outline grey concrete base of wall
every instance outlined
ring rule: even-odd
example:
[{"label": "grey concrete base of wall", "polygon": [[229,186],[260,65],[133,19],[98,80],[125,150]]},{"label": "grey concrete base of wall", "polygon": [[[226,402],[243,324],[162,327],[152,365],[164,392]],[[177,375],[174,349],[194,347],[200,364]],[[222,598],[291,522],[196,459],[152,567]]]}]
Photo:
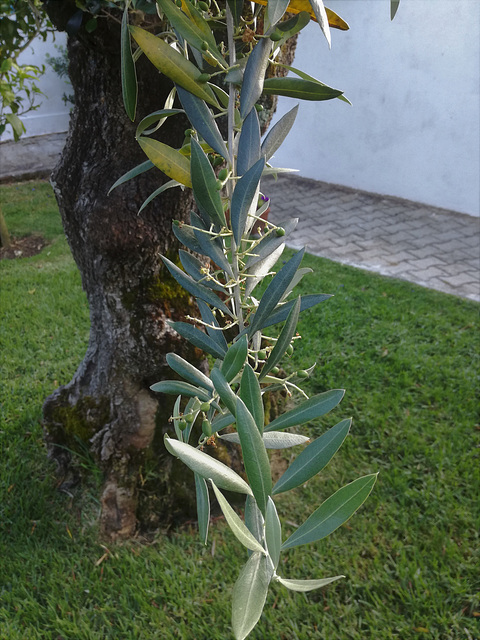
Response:
[{"label": "grey concrete base of wall", "polygon": [[46,135],[22,138],[18,142],[10,141],[0,142],[0,182],[5,182],[31,178],[48,175],[56,164],[62,151],[67,133],[57,133]]}]

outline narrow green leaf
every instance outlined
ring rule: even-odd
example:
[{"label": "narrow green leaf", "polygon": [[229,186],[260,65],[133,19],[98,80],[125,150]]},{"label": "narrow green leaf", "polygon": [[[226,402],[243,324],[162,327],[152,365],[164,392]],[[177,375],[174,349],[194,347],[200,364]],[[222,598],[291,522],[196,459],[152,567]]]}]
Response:
[{"label": "narrow green leaf", "polygon": [[291,464],[277,482],[273,489],[273,494],[276,494],[287,491],[303,484],[323,469],[333,457],[340,447],[348,434],[351,424],[351,419],[347,419],[342,421],[333,427],[306,447]]},{"label": "narrow green leaf", "polygon": [[216,183],[217,179],[210,163],[199,143],[193,137],[191,140],[191,178],[195,200],[202,215],[207,217],[212,223],[221,227],[226,226],[226,222],[221,199],[220,193],[216,188]]},{"label": "narrow green leaf", "polygon": [[166,434],[164,438],[165,447],[170,453],[178,458],[188,467],[203,478],[213,480],[218,487],[230,491],[246,494],[252,494],[251,489],[245,481],[229,467],[205,453],[189,445],[170,438]]},{"label": "narrow green leaf", "polygon": [[[210,29],[209,28],[210,35],[207,37],[205,32],[200,31],[197,24],[193,23],[187,15],[171,0],[157,0],[158,5],[166,16],[168,20],[177,33],[193,47],[202,53],[202,46],[205,41],[209,44],[208,52],[218,61],[226,66],[226,62],[217,49],[216,42]],[[197,19],[201,18],[197,11]]]},{"label": "narrow green leaf", "polygon": [[274,249],[271,253],[248,269],[249,276],[246,282],[245,289],[245,298],[251,295],[255,288],[274,267],[281,256],[285,248],[285,242],[282,242],[279,246]]},{"label": "narrow green leaf", "polygon": [[265,291],[255,314],[248,328],[248,333],[252,335],[263,327],[265,322],[274,310],[294,276],[300,264],[304,254],[304,248],[291,258],[274,277]]},{"label": "narrow green leaf", "polygon": [[242,13],[244,1],[242,0],[227,0],[227,3],[231,11],[235,26],[239,26],[240,18]]},{"label": "narrow green leaf", "polygon": [[210,379],[198,369],[180,356],[175,353],[171,352],[166,355],[166,360],[171,369],[177,373],[191,384],[200,386],[208,391],[213,391],[213,385]]},{"label": "narrow green leaf", "polygon": [[234,634],[236,640],[244,640],[255,626],[260,618],[265,602],[272,573],[268,566],[268,561],[265,555],[259,552],[253,552],[241,572],[234,586],[232,596],[232,626]]},{"label": "narrow green leaf", "polygon": [[216,358],[224,358],[225,353],[211,337],[190,324],[183,322],[169,322],[170,326],[180,335],[189,341],[190,343]]},{"label": "narrow green leaf", "polygon": [[269,78],[265,80],[263,90],[266,95],[278,95],[300,99],[314,101],[320,101],[333,99],[339,97],[343,92],[321,84],[299,78],[293,78],[289,76],[287,77]]},{"label": "narrow green leaf", "polygon": [[257,503],[252,495],[247,495],[245,503],[245,523],[250,532],[252,533],[257,541],[261,543],[264,538],[264,519],[262,514],[258,507]]},{"label": "narrow green leaf", "polygon": [[225,293],[225,289],[222,285],[218,284],[212,279],[208,279],[208,275],[202,270],[206,268],[204,263],[203,263],[192,254],[180,249],[179,252],[179,257],[182,265],[186,272],[196,281],[211,289]]},{"label": "narrow green leaf", "polygon": [[202,253],[207,256],[219,267],[228,273],[232,278],[233,276],[232,267],[224,253],[223,248],[222,240],[218,238],[214,238],[207,230],[206,226],[201,218],[192,211],[191,214],[191,225],[194,227],[193,232],[201,249],[200,253]]},{"label": "narrow green leaf", "polygon": [[313,270],[307,267],[308,268],[302,268],[298,269],[295,275],[285,293],[283,297],[282,296],[282,301],[284,301],[302,279],[305,275],[313,272]]},{"label": "narrow green leaf", "polygon": [[219,327],[219,324],[209,307],[201,300],[197,299],[197,303],[202,317],[203,322],[207,323],[206,330],[209,336],[216,344],[221,354],[220,358],[223,359],[228,347],[223,331],[220,328],[216,329],[212,327]]},{"label": "narrow green leaf", "polygon": [[228,350],[222,363],[220,369],[227,382],[231,382],[239,372],[245,363],[248,352],[248,340],[246,335],[235,342],[232,345]]},{"label": "narrow green leaf", "polygon": [[265,159],[262,157],[238,180],[233,193],[231,204],[231,224],[236,243],[239,245],[244,234],[247,228],[252,226],[252,222],[247,225],[247,219],[250,214],[255,214],[257,206],[258,193],[262,172],[265,165]]},{"label": "narrow green leaf", "polygon": [[268,0],[265,17],[266,30],[272,27],[278,23],[284,15],[287,9],[290,0]]},{"label": "narrow green leaf", "polygon": [[158,69],[174,82],[210,104],[217,107],[217,101],[211,88],[205,83],[197,80],[202,73],[196,66],[175,50],[160,38],[145,30],[136,26],[131,26],[129,30],[139,46],[154,65]]},{"label": "narrow green leaf", "polygon": [[260,385],[256,375],[252,367],[247,363],[244,369],[241,380],[239,395],[252,415],[260,433],[263,434],[264,422],[264,409]]},{"label": "narrow green leaf", "polygon": [[135,119],[138,88],[135,64],[132,56],[130,36],[128,22],[128,2],[124,9],[121,28],[121,72],[122,94],[125,110],[132,123]]},{"label": "narrow green leaf", "polygon": [[149,170],[155,166],[150,160],[147,160],[127,172],[118,179],[110,188],[108,192],[108,195],[116,188],[122,184],[139,175]]},{"label": "narrow green leaf", "polygon": [[266,448],[271,449],[282,449],[307,443],[309,438],[300,434],[288,433],[274,431],[263,433],[263,438]]},{"label": "narrow green leaf", "polygon": [[287,349],[291,343],[292,339],[295,334],[301,307],[301,298],[299,295],[287,318],[287,320],[277,340],[273,349],[264,365],[260,374],[260,380],[266,376],[280,361],[284,356]]},{"label": "narrow green leaf", "polygon": [[214,385],[215,389],[223,403],[234,416],[236,416],[236,407],[237,397],[234,393],[223,375],[219,369],[214,367],[211,372],[211,379]]},{"label": "narrow green leaf", "polygon": [[[266,449],[282,449],[307,443],[309,438],[300,434],[296,434],[272,431],[273,432],[264,432],[262,435],[263,441]],[[227,433],[225,434],[219,435],[220,438],[236,444],[240,444],[240,439],[238,433]],[[235,419],[233,417],[232,420],[229,424],[233,423]]]},{"label": "narrow green leaf", "polygon": [[290,38],[301,31],[304,27],[308,25],[310,21],[310,14],[306,11],[301,11],[296,15],[289,19],[281,22],[277,25],[276,29],[283,33],[283,37],[276,44],[276,48],[281,47]]},{"label": "narrow green leaf", "polygon": [[317,21],[328,43],[329,47],[331,47],[331,35],[329,26],[329,22],[326,10],[324,5],[323,0],[308,0],[314,13]]},{"label": "narrow green leaf", "polygon": [[196,282],[187,274],[180,269],[173,263],[165,257],[162,256],[162,260],[171,274],[175,279],[183,288],[194,296],[199,298],[226,314],[231,316],[232,313],[219,297],[208,288]]},{"label": "narrow green leaf", "polygon": [[[136,130],[135,137],[138,139],[142,134],[149,135],[159,128],[159,123],[163,123],[168,117],[182,113],[184,113],[183,109],[161,109],[150,114],[141,120]],[[152,129],[148,128],[155,124],[156,126]]]},{"label": "narrow green leaf", "polygon": [[216,42],[211,27],[200,11],[197,10],[193,3],[189,0],[182,0],[182,6],[181,8],[190,19],[195,26],[197,30],[202,36],[212,47],[216,46]]},{"label": "narrow green leaf", "polygon": [[[328,86],[323,83],[314,77],[298,69],[288,65],[281,64],[279,65],[283,67],[294,73],[301,78],[311,81],[318,84],[322,86]],[[338,99],[347,103],[347,104],[351,105],[351,103],[343,94],[336,97]]]},{"label": "narrow green leaf", "polygon": [[252,551],[257,551],[263,554],[267,553],[262,546],[251,533],[244,523],[230,505],[223,495],[215,485],[215,483],[211,480],[212,487],[218,502],[227,522],[235,536],[246,548]]},{"label": "narrow green leaf", "polygon": [[137,213],[141,213],[150,202],[158,196],[160,195],[170,188],[181,187],[181,183],[180,183],[175,180],[170,180],[154,191],[143,203]]},{"label": "narrow green leaf", "polygon": [[275,234],[270,234],[263,239],[251,253],[253,254],[248,257],[246,264],[246,268],[249,273],[252,266],[265,259],[275,251],[295,229],[298,223],[299,218],[293,218],[281,225],[285,230],[285,236],[278,236]]},{"label": "narrow green leaf", "polygon": [[252,415],[242,400],[237,397],[236,408],[236,417],[237,429],[240,439],[245,469],[249,483],[250,483],[255,499],[262,514],[266,514],[266,508],[268,497],[271,493],[272,486],[269,460],[262,437]]},{"label": "narrow green leaf", "polygon": [[185,382],[173,380],[164,380],[166,381],[161,381],[150,386],[151,390],[158,393],[170,394],[175,395],[180,394],[189,397],[197,397],[203,401],[207,401],[211,399],[211,394],[204,389],[197,387]]},{"label": "narrow green leaf", "polygon": [[183,434],[182,430],[179,428],[180,414],[180,409],[182,397],[183,396],[179,395],[176,400],[173,411],[173,421],[175,432],[177,437],[180,441],[184,441]]},{"label": "narrow green leaf", "polygon": [[[288,316],[292,307],[297,301],[293,300],[276,307],[274,311],[261,325],[260,330],[284,321]],[[301,306],[300,313],[328,299],[333,296],[327,294],[310,294],[301,297]]]},{"label": "narrow green leaf", "polygon": [[143,137],[139,137],[138,142],[142,149],[149,159],[156,166],[169,177],[188,187],[192,187],[190,175],[190,161],[178,151],[167,145],[156,140]]},{"label": "narrow green leaf", "polygon": [[345,577],[344,575],[341,575],[323,579],[315,579],[297,580],[285,579],[277,576],[275,580],[290,590],[298,592],[307,592],[315,589],[322,588],[335,581]]},{"label": "narrow green leaf", "polygon": [[317,541],[327,536],[347,521],[363,503],[371,492],[378,474],[372,474],[360,478],[342,488],[326,500],[287,540],[281,547],[285,549]]},{"label": "narrow green leaf", "polygon": [[235,422],[235,416],[230,413],[220,414],[213,420],[211,424],[212,428],[212,433],[215,433],[224,428],[231,425]]},{"label": "narrow green leaf", "polygon": [[[208,85],[212,90],[218,99],[219,103],[225,108],[228,108],[229,100],[229,94],[216,84],[212,83],[208,83]],[[243,0],[240,1],[243,3]]]},{"label": "narrow green leaf", "polygon": [[275,570],[278,566],[281,547],[281,525],[274,502],[270,496],[268,499],[265,521],[265,538],[269,556],[271,557]]},{"label": "narrow green leaf", "polygon": [[194,472],[196,493],[197,514],[200,540],[206,545],[207,543],[210,514],[210,503],[207,484],[204,478],[198,474]]},{"label": "narrow green leaf", "polygon": [[394,19],[398,9],[400,2],[400,0],[391,0],[390,3],[390,10],[391,20],[393,20]]},{"label": "narrow green leaf", "polygon": [[258,114],[256,109],[252,108],[245,119],[243,123],[238,143],[237,162],[237,175],[242,176],[259,160],[261,151],[261,134]]},{"label": "narrow green leaf", "polygon": [[173,224],[172,229],[174,234],[181,243],[188,248],[197,253],[202,254],[203,252],[198,242],[192,229],[181,224]]},{"label": "narrow green leaf", "polygon": [[272,47],[272,41],[268,38],[263,38],[257,43],[249,57],[245,70],[240,96],[240,112],[242,119],[246,117],[262,94],[265,75]]},{"label": "narrow green leaf", "polygon": [[228,161],[229,157],[226,145],[210,110],[203,100],[182,88],[178,85],[177,90],[179,98],[191,124],[205,141],[209,144],[212,149]]},{"label": "narrow green leaf", "polygon": [[281,145],[287,136],[295,121],[298,111],[298,104],[289,111],[270,129],[261,146],[261,152],[267,161],[271,158]]},{"label": "narrow green leaf", "polygon": [[268,424],[264,431],[281,430],[306,423],[326,414],[339,404],[344,395],[345,391],[340,389],[334,389],[317,395],[310,398],[291,410],[284,413]]}]

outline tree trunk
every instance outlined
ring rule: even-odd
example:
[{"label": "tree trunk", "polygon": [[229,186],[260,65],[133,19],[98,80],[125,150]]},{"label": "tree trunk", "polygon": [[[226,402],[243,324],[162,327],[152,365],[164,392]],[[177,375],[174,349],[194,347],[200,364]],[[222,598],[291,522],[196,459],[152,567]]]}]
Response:
[{"label": "tree trunk", "polygon": [[[175,473],[175,460],[163,450],[163,432],[167,427],[172,408],[168,397],[158,398],[148,390],[152,383],[172,376],[164,357],[171,350],[199,364],[203,355],[181,340],[167,325],[167,319],[178,320],[193,312],[192,301],[163,267],[160,253],[176,262],[178,245],[171,229],[173,219],[186,219],[193,203],[190,190],[171,189],[155,199],[139,216],[137,212],[144,200],[168,178],[154,168],[106,195],[117,178],[146,159],[135,140],[135,127],[126,116],[122,100],[120,76],[120,30],[117,20],[101,19],[92,35],[82,29],[77,36],[69,38],[70,77],[76,98],[67,141],[52,180],[68,242],[80,271],[90,310],[91,327],[87,353],[71,381],[48,397],[43,408],[45,436],[50,456],[56,461],[65,489],[78,481],[79,473],[75,466],[75,452],[88,450],[104,473],[101,501],[101,532],[110,538],[132,536],[140,520],[144,526],[157,526],[165,515],[189,515],[194,492],[183,470]],[[172,85],[142,56],[137,64],[140,118],[162,107]],[[175,115],[160,130],[159,140],[179,148],[189,122]],[[53,23],[61,30],[76,7],[70,0],[61,3],[52,1],[44,5]]]}]

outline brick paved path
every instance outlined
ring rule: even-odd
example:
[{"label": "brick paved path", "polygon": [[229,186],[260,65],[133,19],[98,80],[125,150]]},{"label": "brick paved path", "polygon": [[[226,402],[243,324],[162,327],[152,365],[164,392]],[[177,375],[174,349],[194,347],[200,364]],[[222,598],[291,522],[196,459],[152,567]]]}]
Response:
[{"label": "brick paved path", "polygon": [[275,224],[290,217],[299,217],[298,227],[290,237],[289,247],[306,247],[309,253],[385,275],[391,276],[454,295],[480,301],[480,219],[450,211],[400,199],[372,194],[303,178],[288,175],[279,177],[276,183],[270,177],[262,182],[263,191],[272,199],[270,218]]}]

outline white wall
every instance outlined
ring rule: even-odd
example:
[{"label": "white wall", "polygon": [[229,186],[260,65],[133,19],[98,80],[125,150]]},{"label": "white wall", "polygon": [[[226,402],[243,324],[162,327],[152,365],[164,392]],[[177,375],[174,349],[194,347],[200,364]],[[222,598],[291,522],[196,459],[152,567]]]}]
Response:
[{"label": "white wall", "polygon": [[[65,105],[62,99],[63,92],[69,93],[69,85],[55,73],[46,62],[46,53],[49,53],[52,57],[60,55],[53,45],[65,45],[67,36],[63,33],[57,33],[54,40],[53,35],[49,35],[47,41],[35,40],[19,57],[19,64],[33,64],[39,66],[45,65],[46,71],[37,84],[45,95],[38,97],[37,104],[40,103],[39,108],[26,114],[21,118],[26,128],[25,136],[36,136],[51,133],[60,133],[68,130],[70,105]],[[11,128],[9,126],[1,139],[5,140],[12,139]]]},{"label": "white wall", "polygon": [[[389,0],[331,0],[328,4],[350,23],[351,29],[347,32],[332,31],[333,43],[330,52],[317,24],[312,23],[301,34],[294,66],[345,92],[354,106],[336,100],[319,103],[302,101],[294,128],[274,159],[274,165],[297,168],[303,176],[374,192],[401,197],[474,215],[479,215],[480,138],[479,121],[480,0],[402,0],[395,20],[390,22]],[[41,81],[41,88],[48,97],[39,109],[24,117],[28,136],[68,130],[68,108],[60,98],[68,86],[49,68]],[[46,51],[56,54],[53,44],[39,42],[23,54],[22,59],[40,64],[44,62]],[[293,99],[281,98],[276,120],[296,103]],[[64,34],[56,34],[56,44],[64,43]]]},{"label": "white wall", "polygon": [[[298,168],[302,176],[378,193],[397,196],[474,215],[479,215],[480,174],[479,89],[480,0],[401,0],[397,15],[391,23],[388,0],[334,0],[328,5],[347,21],[351,28],[348,32],[333,31],[333,44],[330,52],[317,24],[311,23],[301,35],[294,66],[328,84],[344,91],[354,106],[336,100],[319,103],[302,101],[294,128],[275,157],[274,165]],[[278,117],[295,104],[293,99],[281,98]]]}]

